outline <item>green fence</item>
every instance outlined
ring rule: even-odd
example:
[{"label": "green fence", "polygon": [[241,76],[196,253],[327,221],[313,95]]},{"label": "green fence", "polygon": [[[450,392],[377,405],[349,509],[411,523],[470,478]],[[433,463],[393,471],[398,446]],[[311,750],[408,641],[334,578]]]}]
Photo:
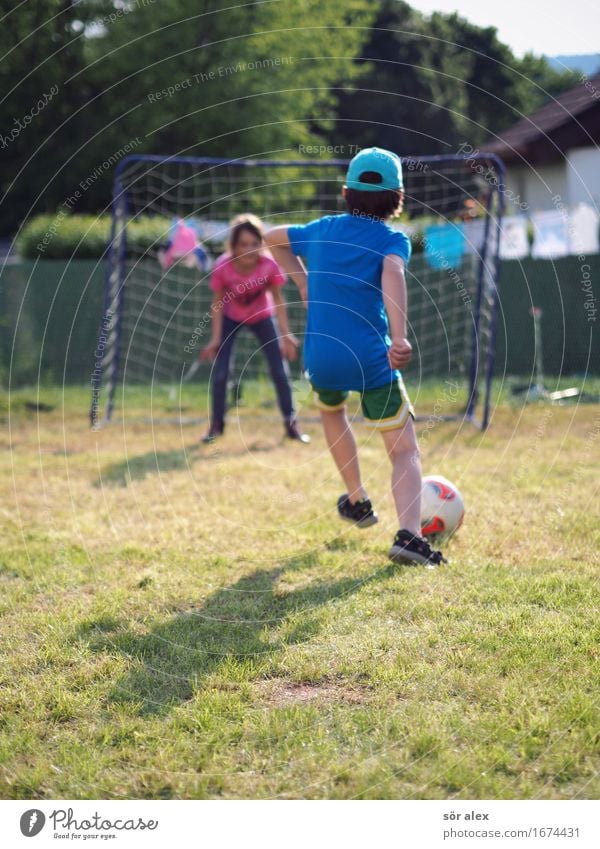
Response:
[{"label": "green fence", "polygon": [[27,261],[5,266],[0,277],[0,320],[2,324],[0,369],[3,385],[8,383],[10,367],[10,385],[14,387],[38,382],[59,384],[89,382],[102,305],[104,270],[95,260],[81,260],[69,262],[62,260],[43,260],[38,262]]},{"label": "green fence", "polygon": [[[38,262],[26,261],[5,267],[0,276],[0,369],[3,384],[7,384],[12,351],[11,386],[38,383],[38,374],[43,383],[88,383],[93,365],[93,354],[101,310],[104,268],[94,261],[43,260]],[[533,305],[541,307],[544,367],[548,375],[585,373],[600,374],[600,349],[596,298],[600,290],[600,256],[596,255],[581,261],[576,256],[553,261],[532,260],[503,262],[501,270],[497,342],[496,374],[530,374],[534,367],[533,322],[530,310]]]},{"label": "green fence", "polygon": [[501,266],[500,283],[500,305],[497,328],[497,349],[495,374],[531,374],[534,369],[534,342],[532,306],[541,307],[542,313],[541,320],[544,370],[547,375],[600,374],[600,311],[598,303],[600,292],[600,255],[594,255],[580,260],[576,255],[552,261],[527,259],[522,261],[504,261]]}]

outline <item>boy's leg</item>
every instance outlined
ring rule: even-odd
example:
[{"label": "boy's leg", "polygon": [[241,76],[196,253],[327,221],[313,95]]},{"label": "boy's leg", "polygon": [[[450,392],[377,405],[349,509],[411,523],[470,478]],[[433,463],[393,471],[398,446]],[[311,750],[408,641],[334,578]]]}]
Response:
[{"label": "boy's leg", "polygon": [[388,455],[392,464],[392,494],[394,499],[400,527],[416,535],[420,535],[421,467],[417,439],[413,421],[414,413],[402,380],[398,380],[390,385],[364,391],[362,398],[362,408],[366,424],[381,432]]},{"label": "boy's leg", "polygon": [[345,407],[339,410],[331,411],[321,410],[321,418],[328,447],[347,489],[350,502],[353,504],[362,499],[367,498],[367,494],[362,485],[356,442],[347,417]]},{"label": "boy's leg", "polygon": [[421,537],[421,499],[422,477],[419,448],[414,423],[414,413],[401,378],[396,383],[363,393],[362,406],[366,421],[374,428],[380,431],[392,464],[392,490],[400,529],[394,539],[389,555],[392,560],[399,563],[438,565],[446,562],[441,553],[432,549],[427,540]]},{"label": "boy's leg", "polygon": [[322,401],[319,403],[321,418],[326,439],[329,449],[347,489],[349,499],[352,505],[361,499],[367,498],[367,494],[362,485],[356,442],[347,417],[345,403],[345,397],[347,393],[338,393],[344,400],[339,404],[328,409]]},{"label": "boy's leg", "polygon": [[382,431],[382,437],[392,465],[391,486],[400,528],[407,530],[419,537],[421,533],[421,525],[420,520],[421,502],[422,475],[419,448],[413,420],[410,415],[403,426],[394,430]]}]

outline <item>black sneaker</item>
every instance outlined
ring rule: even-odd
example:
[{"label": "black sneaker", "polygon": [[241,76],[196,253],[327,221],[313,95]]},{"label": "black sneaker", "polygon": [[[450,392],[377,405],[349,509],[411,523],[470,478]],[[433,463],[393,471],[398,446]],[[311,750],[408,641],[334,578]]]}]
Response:
[{"label": "black sneaker", "polygon": [[294,440],[299,441],[305,444],[309,444],[311,440],[309,435],[301,432],[298,428],[296,421],[290,421],[285,424],[285,434],[287,438]]},{"label": "black sneaker", "polygon": [[370,527],[378,522],[378,515],[374,512],[371,502],[368,498],[364,498],[354,504],[351,503],[348,495],[344,494],[339,497],[337,505],[339,514],[341,518],[354,524],[360,528]]},{"label": "black sneaker", "polygon": [[202,438],[202,443],[207,444],[214,442],[216,438],[222,435],[224,431],[224,424],[219,425],[217,424],[211,424],[209,430]]},{"label": "black sneaker", "polygon": [[391,560],[397,563],[402,563],[410,565],[415,565],[419,564],[436,566],[448,563],[440,551],[436,551],[432,549],[427,539],[417,536],[406,530],[399,530],[395,537],[391,548],[388,555]]}]

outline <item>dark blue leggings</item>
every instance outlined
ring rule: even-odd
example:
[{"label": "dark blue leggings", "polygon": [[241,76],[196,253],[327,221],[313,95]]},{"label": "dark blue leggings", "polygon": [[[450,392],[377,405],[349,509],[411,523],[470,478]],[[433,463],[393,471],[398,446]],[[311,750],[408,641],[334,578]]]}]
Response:
[{"label": "dark blue leggings", "polygon": [[289,378],[289,373],[280,351],[276,327],[273,318],[267,318],[251,324],[243,324],[224,316],[223,321],[221,345],[215,359],[212,375],[212,408],[211,427],[222,429],[225,417],[227,384],[229,375],[231,357],[236,335],[242,327],[246,327],[254,333],[267,360],[271,376],[276,390],[279,406],[284,419],[287,423],[295,418],[295,412]]}]

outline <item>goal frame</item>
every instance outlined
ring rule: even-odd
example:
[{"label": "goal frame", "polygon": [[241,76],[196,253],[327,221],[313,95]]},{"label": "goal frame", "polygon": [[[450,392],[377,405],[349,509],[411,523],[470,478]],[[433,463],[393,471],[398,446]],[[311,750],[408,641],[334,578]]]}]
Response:
[{"label": "goal frame", "polygon": [[[127,247],[127,227],[128,205],[127,187],[123,183],[122,174],[134,162],[189,164],[197,168],[227,165],[256,168],[283,167],[347,167],[350,159],[306,160],[240,159],[215,157],[165,156],[153,154],[130,154],[119,161],[115,169],[112,195],[110,236],[107,244],[103,306],[91,382],[92,394],[90,422],[93,429],[98,430],[112,419],[121,358],[122,322],[126,292],[125,271]],[[464,162],[493,165],[497,174],[497,185],[492,184],[486,200],[483,247],[477,261],[474,321],[470,349],[468,400],[462,412],[452,415],[436,416],[436,420],[452,421],[466,420],[482,431],[489,425],[495,357],[497,315],[499,302],[498,289],[500,261],[500,232],[505,206],[505,165],[498,155],[478,152],[471,154],[446,154],[401,157],[402,164],[415,168],[415,163],[440,164],[447,162]],[[480,353],[479,342],[486,270],[492,281],[489,335],[486,348]],[[489,239],[494,197],[496,201],[495,225],[498,233],[493,250],[489,252]],[[106,395],[104,410],[100,416],[100,397],[104,383]]]}]

